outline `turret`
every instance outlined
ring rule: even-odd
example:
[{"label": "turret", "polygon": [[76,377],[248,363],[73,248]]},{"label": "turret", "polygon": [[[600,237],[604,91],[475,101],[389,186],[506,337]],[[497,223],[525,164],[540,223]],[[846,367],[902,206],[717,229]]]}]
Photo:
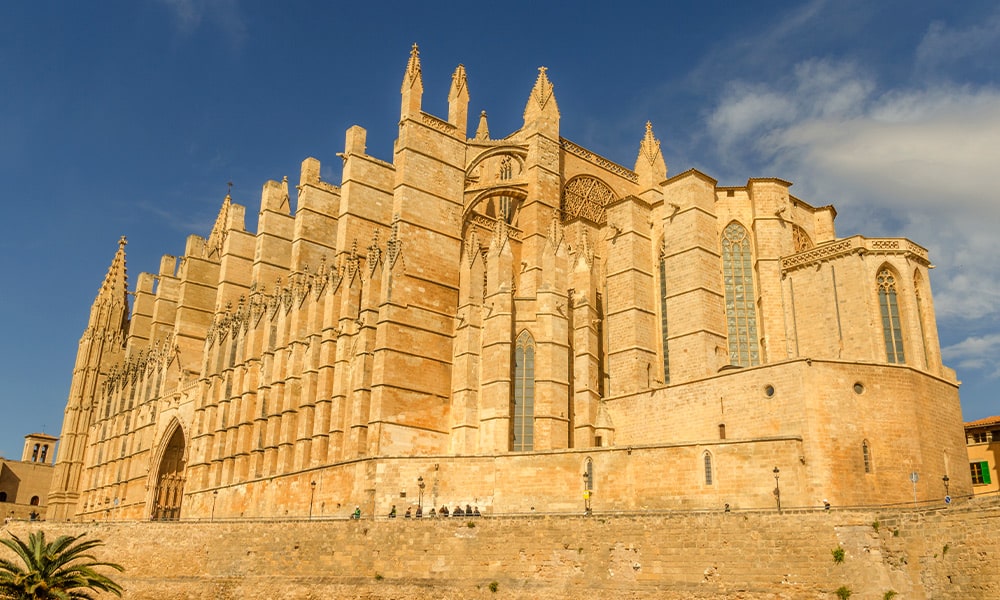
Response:
[{"label": "turret", "polygon": [[533,129],[546,134],[558,137],[560,115],[554,95],[554,88],[547,76],[547,67],[539,67],[539,73],[524,110],[524,123],[525,129]]},{"label": "turret", "polygon": [[449,94],[449,113],[448,122],[456,127],[464,139],[467,132],[468,111],[469,95],[466,74],[464,66],[459,64],[452,76],[452,83]]},{"label": "turret", "polygon": [[418,46],[414,43],[411,50],[410,56],[404,76],[401,88],[401,120],[408,116],[417,115],[421,112],[421,105],[423,89],[422,78]]},{"label": "turret", "polygon": [[667,168],[660,147],[660,141],[654,137],[651,122],[647,121],[645,135],[641,143],[634,169],[638,176],[640,195],[644,196],[651,190],[659,190],[659,185],[667,178]]}]

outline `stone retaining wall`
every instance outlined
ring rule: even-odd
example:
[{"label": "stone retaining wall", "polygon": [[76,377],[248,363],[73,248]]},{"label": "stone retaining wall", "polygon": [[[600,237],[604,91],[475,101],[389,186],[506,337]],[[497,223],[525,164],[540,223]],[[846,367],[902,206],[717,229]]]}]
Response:
[{"label": "stone retaining wall", "polygon": [[[514,516],[481,518],[232,522],[13,523],[10,530],[21,537],[40,527],[49,535],[85,533],[107,542],[99,556],[123,564],[127,571],[120,577],[128,600],[361,598],[368,599],[525,599],[599,598],[603,600],[697,598],[763,599],[786,598],[836,598],[834,591],[843,586],[852,590],[852,599],[882,598],[889,589],[898,592],[896,599],[971,599],[1000,597],[1000,499],[992,498],[942,510],[845,510],[789,512],[673,513]],[[832,550],[844,549],[844,561],[836,563]]]}]

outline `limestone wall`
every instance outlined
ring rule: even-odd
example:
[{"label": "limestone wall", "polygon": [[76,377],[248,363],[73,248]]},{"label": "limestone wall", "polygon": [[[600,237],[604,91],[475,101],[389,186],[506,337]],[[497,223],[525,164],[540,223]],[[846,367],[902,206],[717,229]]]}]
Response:
[{"label": "limestone wall", "polygon": [[[589,597],[638,600],[657,598],[835,598],[834,591],[843,586],[851,590],[853,599],[881,598],[892,589],[899,599],[996,598],[1000,592],[1000,547],[994,537],[1000,522],[1000,497],[959,507],[924,511],[888,510],[785,512],[595,514],[591,517],[542,515],[526,517],[317,521],[43,524],[15,523],[11,531],[25,537],[32,527],[44,528],[48,536],[84,533],[107,542],[100,556],[125,565],[126,600],[339,598],[547,599]],[[834,562],[833,549],[844,548],[843,563]]]}]

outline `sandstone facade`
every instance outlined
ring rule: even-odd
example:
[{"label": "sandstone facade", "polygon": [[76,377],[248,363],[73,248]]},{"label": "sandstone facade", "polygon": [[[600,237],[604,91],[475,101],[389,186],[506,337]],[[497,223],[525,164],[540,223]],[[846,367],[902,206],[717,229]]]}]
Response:
[{"label": "sandstone facade", "polygon": [[594,510],[803,506],[940,501],[946,474],[955,497],[971,493],[955,373],[941,363],[925,249],[906,239],[837,238],[832,206],[813,207],[789,193],[790,182],[752,178],[743,187],[725,187],[693,169],[669,178],[659,142],[648,123],[632,170],[561,138],[554,88],[543,67],[528,96],[522,129],[498,139],[491,137],[485,112],[469,139],[469,88],[463,66],[454,71],[447,120],[423,112],[421,63],[414,47],[403,78],[399,132],[391,163],[366,155],[366,130],[347,130],[340,186],[321,180],[319,160],[304,160],[293,205],[287,180],[264,183],[255,233],[245,227],[246,209],[226,196],[209,237],[189,236],[183,256],[164,256],[157,274],[139,274],[130,306],[123,238],[98,295],[79,347],[50,500],[50,519],[312,516],[385,513],[392,507],[475,505],[488,513],[583,510],[586,489]]}]

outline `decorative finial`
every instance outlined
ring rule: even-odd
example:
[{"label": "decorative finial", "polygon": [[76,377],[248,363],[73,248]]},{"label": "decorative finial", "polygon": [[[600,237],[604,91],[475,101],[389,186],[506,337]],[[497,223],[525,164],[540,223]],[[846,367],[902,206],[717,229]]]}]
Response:
[{"label": "decorative finial", "polygon": [[489,131],[487,121],[487,114],[484,109],[481,113],[479,122],[476,133],[475,139],[480,140],[489,140]]},{"label": "decorative finial", "polygon": [[127,245],[127,240],[126,236],[122,235],[119,240],[119,248],[122,249]]},{"label": "decorative finial", "polygon": [[226,197],[231,199],[231,190],[233,185],[233,181],[228,181],[227,184],[227,193]]}]

